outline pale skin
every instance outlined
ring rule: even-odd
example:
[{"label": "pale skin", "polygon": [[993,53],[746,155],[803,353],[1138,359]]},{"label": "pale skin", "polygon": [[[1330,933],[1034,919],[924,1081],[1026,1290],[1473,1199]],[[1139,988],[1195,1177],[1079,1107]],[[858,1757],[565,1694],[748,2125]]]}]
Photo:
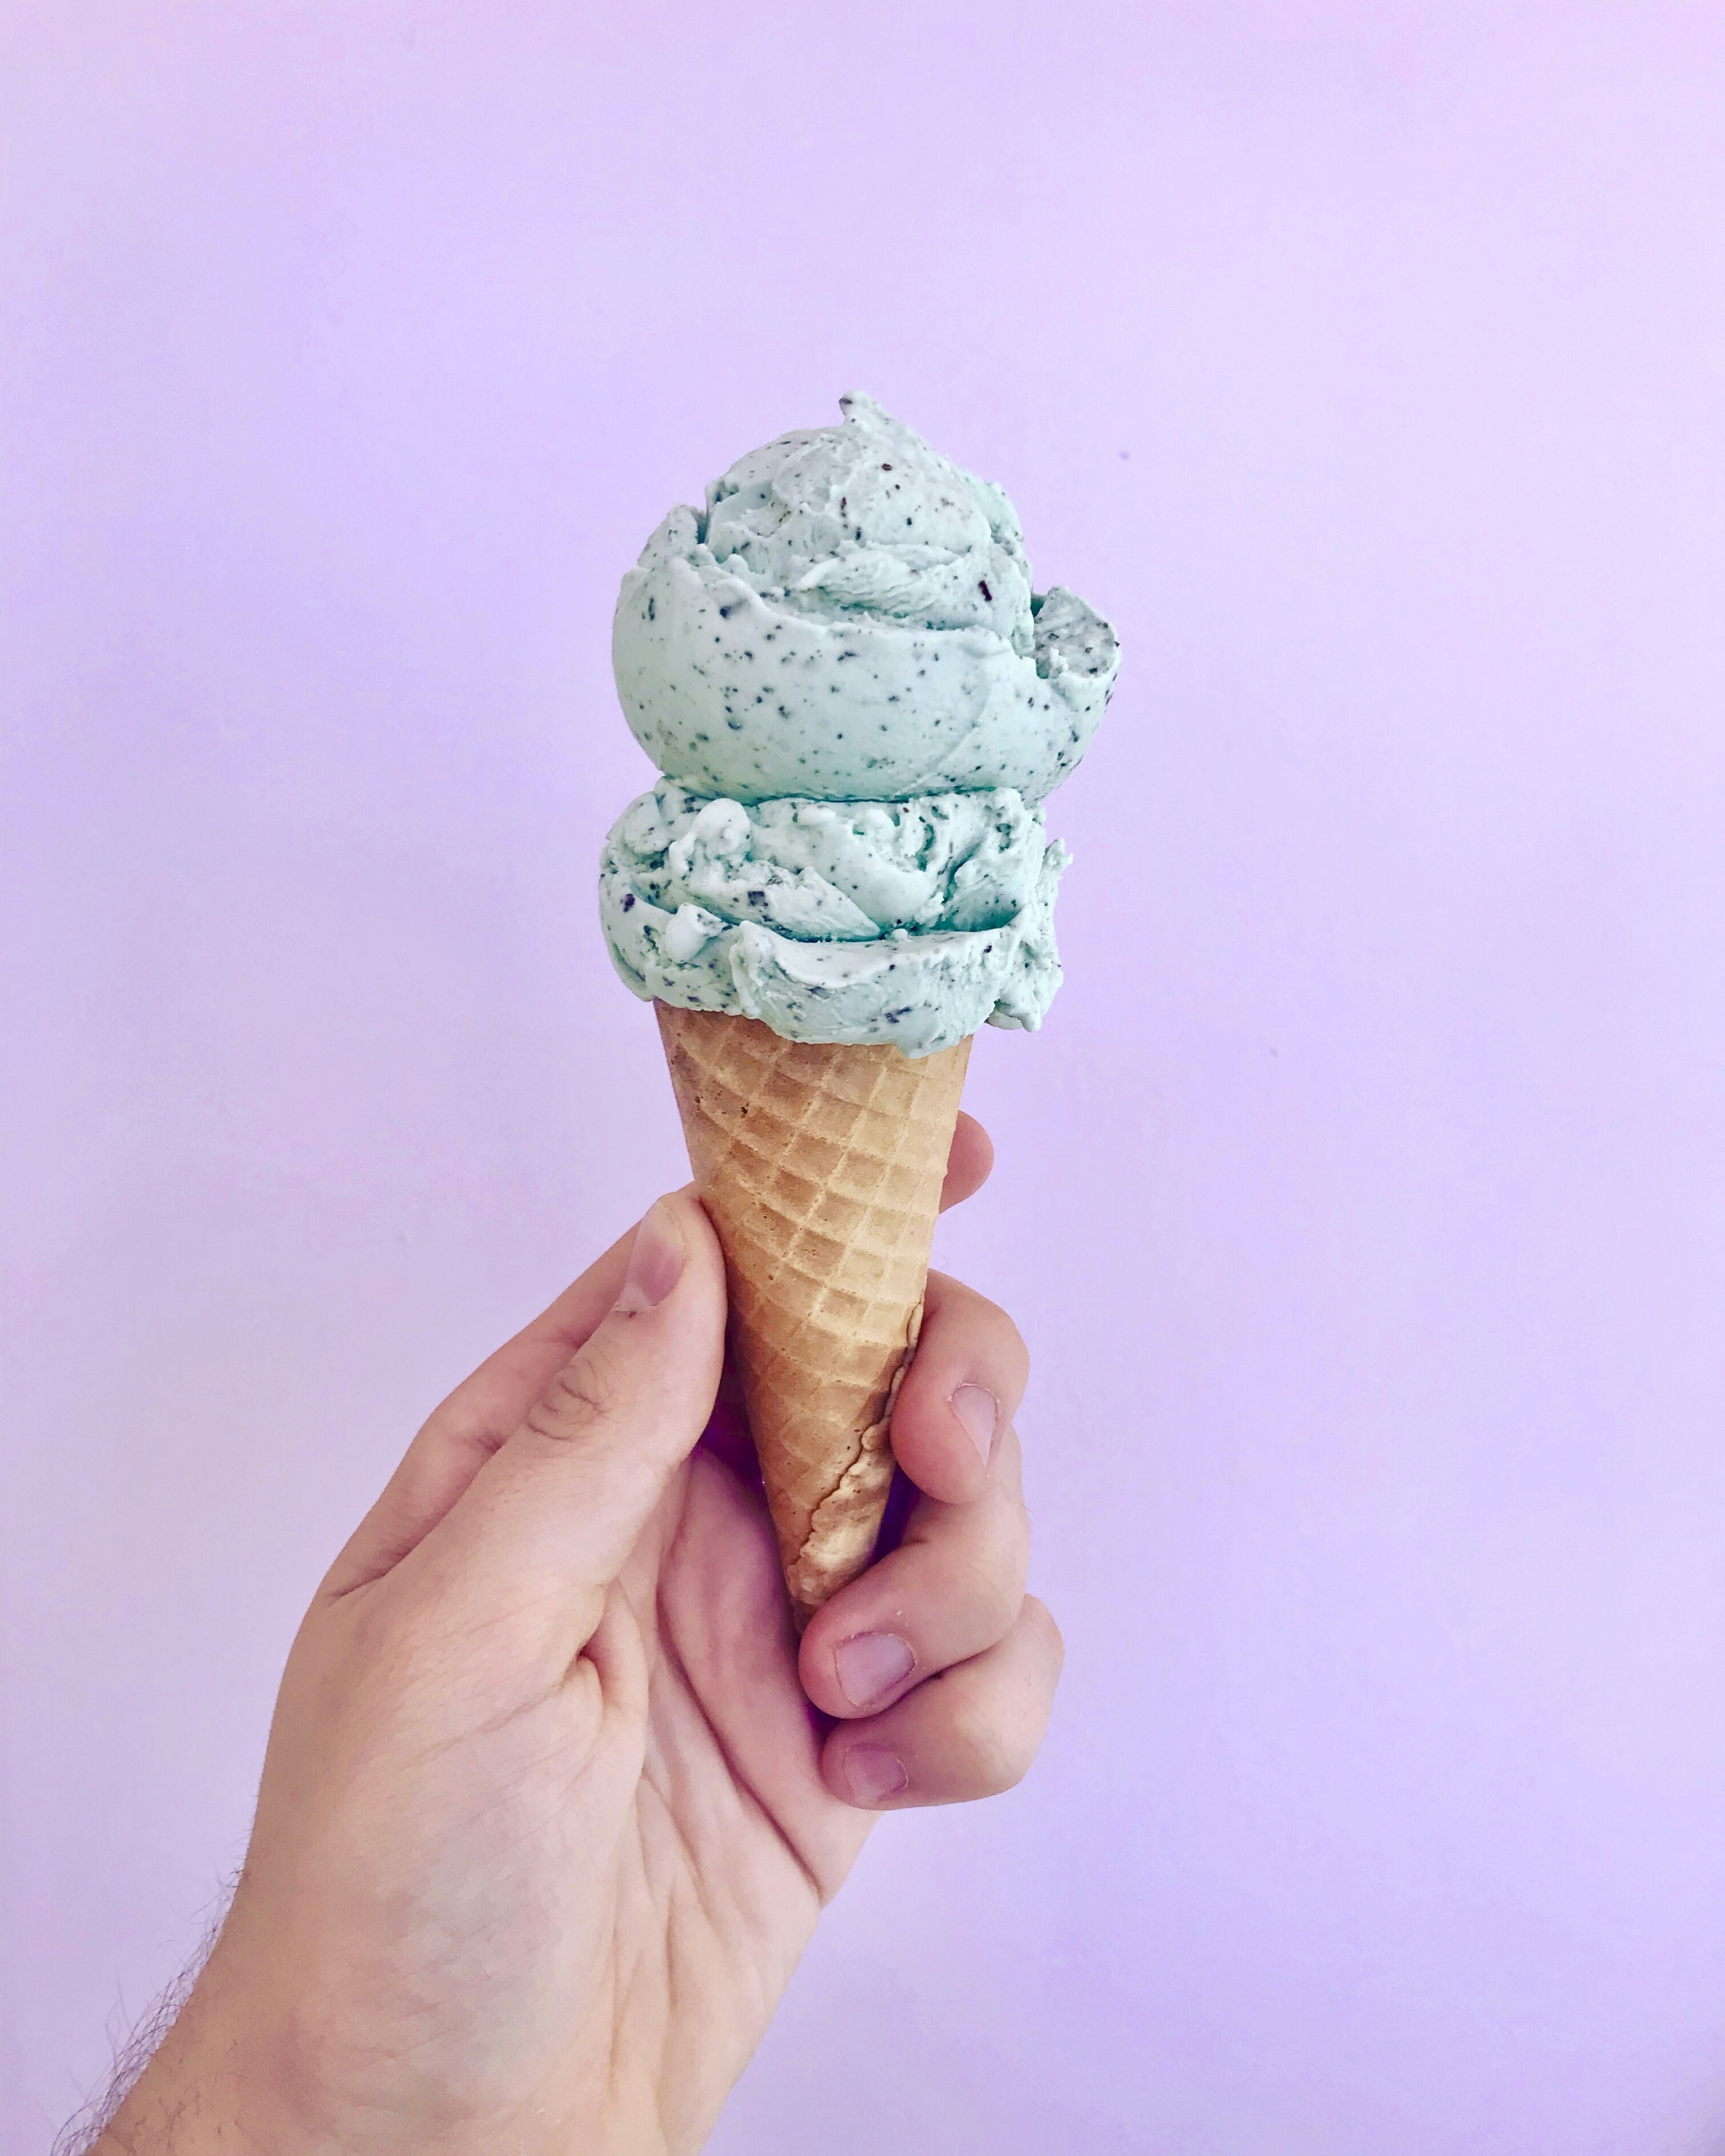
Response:
[{"label": "pale skin", "polygon": [[[922,1338],[894,1412],[894,1450],[917,1496],[899,1544],[794,1634],[762,1499],[723,1404],[724,1269],[706,1215],[687,1191],[672,1194],[439,1408],[322,1583],[283,1676],[246,1866],[213,1956],[155,2058],[95,2146],[102,2156],[200,2156],[202,2151],[341,2152],[341,2156],[683,2156],[701,2148],[816,1926],[882,1810],[977,1799],[1017,1782],[1041,1741],[1062,1656],[1055,1624],[1024,1588],[1029,1543],[1013,1418],[1028,1372],[1024,1345],[1006,1315],[955,1281],[932,1275]],[[968,1196],[989,1172],[986,1136],[961,1117],[944,1202]]]}]

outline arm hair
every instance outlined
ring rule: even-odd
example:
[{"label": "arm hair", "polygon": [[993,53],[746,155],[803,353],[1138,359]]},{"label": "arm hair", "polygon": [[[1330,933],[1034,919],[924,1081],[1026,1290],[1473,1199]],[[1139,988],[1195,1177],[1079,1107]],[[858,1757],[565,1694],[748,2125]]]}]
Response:
[{"label": "arm hair", "polygon": [[49,2156],[90,2156],[183,2010],[214,1948],[228,1912],[239,1874],[228,1880],[216,1900],[198,1944],[187,1964],[145,2011],[116,2049],[109,2076],[100,2092],[85,2102],[55,2137]]}]

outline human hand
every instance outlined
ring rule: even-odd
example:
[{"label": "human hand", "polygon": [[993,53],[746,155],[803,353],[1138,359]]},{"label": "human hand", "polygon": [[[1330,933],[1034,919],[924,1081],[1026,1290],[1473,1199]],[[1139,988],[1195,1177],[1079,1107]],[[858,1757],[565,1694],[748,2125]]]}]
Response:
[{"label": "human hand", "polygon": [[[250,1851],[217,1947],[162,2050],[96,2144],[99,2153],[339,2150],[346,2156],[668,2156],[699,2148],[880,1810],[985,1796],[1018,1780],[1041,1740],[1061,1657],[1053,1620],[1023,1589],[1029,1538],[1012,1415],[1027,1375],[1024,1346],[1004,1313],[953,1280],[932,1274],[922,1337],[894,1409],[894,1451],[916,1495],[899,1544],[794,1635],[763,1499],[720,1389],[725,1320],[723,1262],[706,1216],[688,1191],[672,1194],[438,1409],[319,1589],[290,1656],[271,1731]],[[967,1196],[988,1173],[988,1139],[962,1117],[945,1201]]]}]

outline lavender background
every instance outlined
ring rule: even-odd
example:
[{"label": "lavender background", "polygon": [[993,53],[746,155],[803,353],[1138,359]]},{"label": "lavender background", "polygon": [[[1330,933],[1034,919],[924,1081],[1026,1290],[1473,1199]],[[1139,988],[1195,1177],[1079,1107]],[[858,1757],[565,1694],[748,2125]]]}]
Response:
[{"label": "lavender background", "polygon": [[1038,566],[1111,614],[1129,654],[1111,720],[1053,815],[1078,857],[1062,906],[1069,983],[1041,1037],[984,1036],[971,1093],[1002,1148],[991,1189],[943,1229],[944,1257],[1014,1310],[1039,1357],[1027,1409],[1040,1587],[1067,1629],[1070,1667],[1046,1756],[1024,1788],[988,1808],[891,1821],[829,1920],[712,2147],[821,2149],[1221,2156],[1716,2156],[1725,2145],[1725,31],[1717,8],[1649,4],[790,5],[42,4],[4,10],[8,1110],[3,2149],[31,2156],[104,2071],[110,2041],[181,1963],[241,1848],[276,1671],[314,1580],[429,1404],[682,1169],[652,1025],[608,973],[590,888],[602,829],[644,777],[608,687],[606,626],[619,575],[659,516],[745,448],[862,386],[1013,491]]}]

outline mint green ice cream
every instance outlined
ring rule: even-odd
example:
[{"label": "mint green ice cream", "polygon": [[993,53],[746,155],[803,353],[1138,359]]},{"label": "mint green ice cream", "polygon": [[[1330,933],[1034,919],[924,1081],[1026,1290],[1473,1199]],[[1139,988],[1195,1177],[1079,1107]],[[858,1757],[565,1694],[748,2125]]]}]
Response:
[{"label": "mint green ice cream", "polygon": [[1109,625],[1068,590],[1034,595],[1017,519],[1004,492],[943,458],[867,398],[848,396],[840,425],[789,434],[743,458],[708,490],[706,512],[674,509],[624,578],[613,629],[615,678],[631,727],[666,778],[630,807],[608,838],[601,870],[601,912],[614,962],[634,993],[679,1006],[754,1016],[793,1040],[894,1044],[915,1056],[952,1045],[984,1024],[1034,1029],[1060,982],[1051,909],[1065,850],[1046,841],[1040,803],[1081,758],[1113,688],[1119,650]]}]

